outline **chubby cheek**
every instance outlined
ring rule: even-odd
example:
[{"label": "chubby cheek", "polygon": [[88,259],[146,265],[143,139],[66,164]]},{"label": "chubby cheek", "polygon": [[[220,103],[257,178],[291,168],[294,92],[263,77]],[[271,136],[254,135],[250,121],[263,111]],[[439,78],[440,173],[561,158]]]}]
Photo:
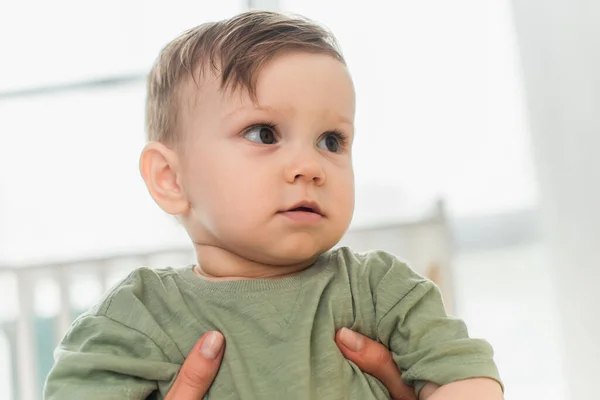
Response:
[{"label": "chubby cheek", "polygon": [[238,160],[225,159],[211,155],[198,162],[196,168],[197,173],[193,180],[193,199],[192,206],[198,215],[201,215],[203,220],[211,225],[211,230],[230,230],[233,226],[237,229],[251,229],[261,221],[270,212],[276,212],[270,208],[276,208],[273,203],[275,188],[270,182],[273,178],[272,174],[264,174],[253,166]]},{"label": "chubby cheek", "polygon": [[355,197],[354,176],[351,170],[339,175],[334,183],[335,185],[333,200],[333,205],[336,212],[339,223],[349,225],[354,212],[355,202]]},{"label": "chubby cheek", "polygon": [[350,224],[353,217],[355,201],[354,200],[354,190],[345,190],[346,195],[340,198],[338,204],[339,220],[339,228],[345,232],[348,228]]}]

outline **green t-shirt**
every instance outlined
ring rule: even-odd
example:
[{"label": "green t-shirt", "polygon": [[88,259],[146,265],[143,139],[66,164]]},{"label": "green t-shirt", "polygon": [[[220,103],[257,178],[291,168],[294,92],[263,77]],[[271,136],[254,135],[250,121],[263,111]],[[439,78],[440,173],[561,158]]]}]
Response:
[{"label": "green t-shirt", "polygon": [[420,390],[426,380],[440,385],[472,377],[488,377],[500,381],[491,346],[485,341],[470,338],[462,321],[446,315],[439,290],[432,282],[420,276],[392,255],[379,251],[358,254],[345,247],[324,253],[313,266],[293,276],[277,279],[209,281],[195,275],[191,267],[180,269],[138,269],[110,291],[100,303],[75,321],[55,352],[55,364],[46,382],[45,400],[87,399],[163,399],[167,393],[187,355],[202,334],[210,330],[219,330],[226,338],[226,347],[221,367],[205,399],[389,399],[389,393],[377,379],[360,371],[356,365],[344,358],[333,340],[336,330],[347,327],[379,341],[390,349],[405,381]]}]

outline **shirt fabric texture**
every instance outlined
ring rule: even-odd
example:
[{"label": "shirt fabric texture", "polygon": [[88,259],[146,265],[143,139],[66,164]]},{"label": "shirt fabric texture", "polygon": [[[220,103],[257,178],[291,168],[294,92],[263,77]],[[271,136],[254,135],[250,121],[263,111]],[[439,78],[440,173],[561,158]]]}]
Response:
[{"label": "shirt fabric texture", "polygon": [[469,337],[464,321],[446,315],[439,288],[429,280],[419,275],[391,254],[381,251],[357,253],[343,247],[327,251],[309,268],[293,276],[276,279],[210,281],[195,275],[192,267],[156,269],[139,268],[108,292],[100,303],[76,319],[55,352],[55,363],[46,382],[44,398],[48,400],[164,399],[187,355],[201,335],[210,330],[220,331],[225,336],[226,346],[221,367],[205,399],[389,399],[389,393],[378,380],[362,371],[342,355],[334,341],[335,332],[344,326],[380,342],[392,351],[394,361],[403,372],[403,379],[420,391],[427,380],[441,385],[467,378],[487,377],[500,381],[491,346],[487,342]]}]

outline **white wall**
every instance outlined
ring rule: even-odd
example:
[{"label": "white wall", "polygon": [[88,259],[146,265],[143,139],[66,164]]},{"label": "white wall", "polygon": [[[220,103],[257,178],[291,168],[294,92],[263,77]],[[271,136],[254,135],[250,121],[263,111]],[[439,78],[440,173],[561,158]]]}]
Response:
[{"label": "white wall", "polygon": [[12,90],[85,80],[113,75],[145,72],[158,53],[161,47],[185,29],[206,21],[225,18],[244,9],[246,0],[171,0],[167,3],[160,0],[106,0],[94,3],[71,0],[20,0],[3,2],[0,14],[0,44],[3,59],[15,62],[3,62],[0,78],[0,91]]}]

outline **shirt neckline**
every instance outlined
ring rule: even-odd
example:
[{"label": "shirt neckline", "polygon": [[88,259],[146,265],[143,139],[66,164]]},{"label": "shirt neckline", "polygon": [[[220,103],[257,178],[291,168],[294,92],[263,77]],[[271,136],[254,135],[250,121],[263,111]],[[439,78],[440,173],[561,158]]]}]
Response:
[{"label": "shirt neckline", "polygon": [[285,291],[297,289],[304,284],[313,280],[328,269],[333,251],[327,251],[318,257],[316,261],[310,266],[304,270],[294,275],[276,279],[246,279],[222,281],[212,281],[197,275],[194,271],[196,264],[192,264],[177,270],[178,275],[187,283],[205,292],[218,293],[224,295],[229,295],[237,293],[243,293],[247,294],[277,291]]}]

